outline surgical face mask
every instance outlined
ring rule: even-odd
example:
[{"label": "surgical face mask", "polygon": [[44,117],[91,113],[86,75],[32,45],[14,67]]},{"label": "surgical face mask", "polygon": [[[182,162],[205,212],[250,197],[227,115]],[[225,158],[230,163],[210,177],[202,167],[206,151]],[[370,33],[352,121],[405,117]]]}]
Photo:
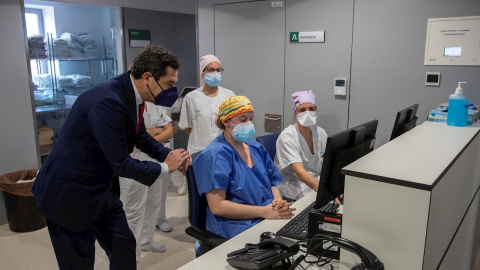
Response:
[{"label": "surgical face mask", "polygon": [[230,130],[234,139],[238,142],[244,142],[251,141],[253,138],[255,134],[254,124],[250,121],[235,125],[234,125],[229,121],[232,126],[234,126],[233,130]]},{"label": "surgical face mask", "polygon": [[306,111],[304,112],[298,113],[296,117],[298,122],[303,126],[306,127],[310,127],[316,125],[316,117],[317,115],[315,111]]},{"label": "surgical face mask", "polygon": [[167,107],[171,107],[175,102],[178,98],[177,88],[175,87],[171,87],[165,90],[163,88],[156,80],[157,85],[163,90],[156,96],[154,96],[148,85],[146,85],[154,99],[155,99],[154,104],[157,105]]},{"label": "surgical face mask", "polygon": [[204,80],[209,86],[214,87],[219,85],[219,84],[222,80],[222,74],[218,72],[213,72],[211,73],[204,73],[205,75]]}]

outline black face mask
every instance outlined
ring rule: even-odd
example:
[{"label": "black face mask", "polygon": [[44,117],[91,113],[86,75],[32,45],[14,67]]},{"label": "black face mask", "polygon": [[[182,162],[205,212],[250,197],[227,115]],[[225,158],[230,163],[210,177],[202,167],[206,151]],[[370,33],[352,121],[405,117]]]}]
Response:
[{"label": "black face mask", "polygon": [[163,90],[156,96],[154,96],[147,83],[147,85],[146,85],[154,99],[155,99],[154,104],[157,105],[167,107],[171,107],[175,102],[178,98],[177,88],[176,87],[172,87],[165,90],[163,88],[156,80],[155,81],[159,87]]}]

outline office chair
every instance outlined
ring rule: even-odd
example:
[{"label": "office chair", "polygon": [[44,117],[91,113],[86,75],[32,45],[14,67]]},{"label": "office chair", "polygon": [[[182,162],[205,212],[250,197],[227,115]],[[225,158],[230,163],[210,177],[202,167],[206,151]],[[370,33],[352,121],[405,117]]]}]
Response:
[{"label": "office chair", "polygon": [[[197,188],[196,181],[193,169],[193,166],[190,166],[186,173],[188,192],[188,201],[189,207],[188,218],[191,226],[185,229],[185,232],[198,240],[200,244],[201,254],[197,253],[197,257],[205,253],[228,240],[228,239],[206,230],[206,216],[207,200],[205,195],[200,196]],[[192,161],[201,153],[200,151],[192,155]]]},{"label": "office chair", "polygon": [[274,133],[272,134],[266,135],[257,137],[256,140],[265,147],[270,156],[273,162],[276,152],[276,142],[280,133]]},{"label": "office chair", "polygon": [[[265,147],[270,156],[273,162],[276,154],[276,142],[280,134],[281,133],[275,133],[271,134],[257,137],[256,140]],[[288,202],[294,202],[297,200],[283,196],[281,197]]]}]

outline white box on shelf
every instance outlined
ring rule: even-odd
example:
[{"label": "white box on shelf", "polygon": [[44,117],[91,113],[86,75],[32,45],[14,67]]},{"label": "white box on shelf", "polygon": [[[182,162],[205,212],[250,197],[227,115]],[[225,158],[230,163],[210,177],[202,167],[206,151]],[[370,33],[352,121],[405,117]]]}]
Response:
[{"label": "white box on shelf", "polygon": [[65,104],[68,106],[72,106],[75,101],[76,100],[78,96],[72,95],[66,95],[64,96],[65,98]]}]

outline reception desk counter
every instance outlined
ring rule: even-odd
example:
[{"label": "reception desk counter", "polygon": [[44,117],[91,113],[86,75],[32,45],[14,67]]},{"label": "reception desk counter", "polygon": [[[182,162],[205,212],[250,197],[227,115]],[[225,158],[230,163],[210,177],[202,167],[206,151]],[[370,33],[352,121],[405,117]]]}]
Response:
[{"label": "reception desk counter", "polygon": [[[345,195],[342,237],[355,241],[371,251],[385,264],[385,269],[393,270],[430,269],[472,269],[479,243],[479,196],[478,192],[480,184],[480,139],[478,127],[452,127],[442,123],[426,122],[342,169],[345,176]],[[358,257],[342,250],[340,260],[342,264],[340,269],[349,269],[359,262]]]}]

